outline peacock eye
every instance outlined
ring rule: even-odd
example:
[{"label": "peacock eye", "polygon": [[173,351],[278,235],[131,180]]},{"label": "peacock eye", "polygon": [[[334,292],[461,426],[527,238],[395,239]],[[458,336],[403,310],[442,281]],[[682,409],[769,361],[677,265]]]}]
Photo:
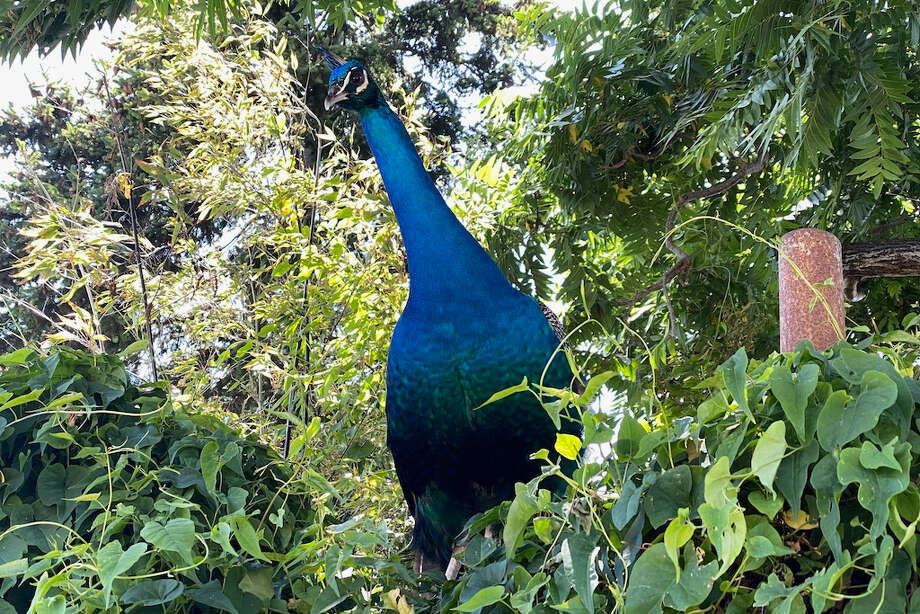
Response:
[{"label": "peacock eye", "polygon": [[351,82],[355,85],[361,85],[364,81],[364,76],[363,71],[357,70],[352,73],[352,77]]}]

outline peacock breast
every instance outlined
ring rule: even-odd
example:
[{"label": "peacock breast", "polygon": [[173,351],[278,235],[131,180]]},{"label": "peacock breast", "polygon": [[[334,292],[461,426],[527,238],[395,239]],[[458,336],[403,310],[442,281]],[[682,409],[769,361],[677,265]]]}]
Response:
[{"label": "peacock breast", "polygon": [[[565,387],[571,375],[561,353],[553,357],[559,340],[532,299],[520,295],[519,299],[486,313],[440,312],[437,317],[407,309],[401,318],[392,338],[387,369],[387,408],[390,437],[398,439],[403,449],[440,476],[462,473],[467,477],[477,469],[471,465],[471,457],[506,466],[510,477],[530,472],[528,455],[541,447],[551,447],[555,434],[555,428],[537,399],[528,392],[521,392],[482,406],[495,393],[521,383],[525,376],[529,382],[538,382],[543,376],[546,386]],[[461,458],[466,466],[461,470],[456,466]],[[494,472],[494,465],[481,470]]]}]

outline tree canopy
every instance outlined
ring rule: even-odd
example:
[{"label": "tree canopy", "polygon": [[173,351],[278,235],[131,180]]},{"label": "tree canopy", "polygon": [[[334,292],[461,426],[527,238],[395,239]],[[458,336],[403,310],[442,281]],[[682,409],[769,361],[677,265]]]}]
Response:
[{"label": "tree canopy", "polygon": [[[484,103],[489,112],[491,138],[500,144],[479,162],[499,178],[488,194],[503,194],[508,216],[490,238],[494,251],[511,255],[504,268],[544,297],[554,292],[544,272],[546,245],[551,253],[550,269],[563,277],[560,296],[571,303],[569,327],[593,317],[623,345],[645,352],[638,338],[661,351],[657,362],[676,366],[683,382],[699,364],[730,355],[739,344],[763,352],[775,348],[778,322],[774,239],[793,227],[814,226],[834,232],[844,241],[917,237],[917,52],[920,27],[916,3],[836,2],[671,2],[603,3],[594,10],[551,16],[534,7],[520,17],[531,33],[554,38],[554,59],[536,93],[521,97],[498,92]],[[867,282],[868,299],[851,307],[852,321],[891,328],[918,303],[916,284],[910,279]],[[628,366],[636,354],[609,352],[597,367]],[[629,332],[623,324],[637,308],[642,315]],[[598,329],[584,328],[578,338],[590,340]]]}]

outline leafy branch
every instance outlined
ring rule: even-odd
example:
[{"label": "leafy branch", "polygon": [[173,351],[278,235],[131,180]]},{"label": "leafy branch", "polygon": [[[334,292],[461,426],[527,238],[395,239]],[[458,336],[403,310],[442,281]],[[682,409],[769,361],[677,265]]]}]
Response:
[{"label": "leafy branch", "polygon": [[[768,165],[768,157],[765,151],[759,159],[741,169],[731,177],[706,189],[682,193],[670,210],[665,227],[665,245],[678,259],[676,263],[664,273],[659,280],[647,286],[629,298],[616,302],[621,306],[631,306],[646,299],[652,292],[665,289],[671,280],[690,267],[692,263],[689,255],[673,241],[674,229],[679,213],[688,203],[721,194],[736,186],[749,176],[760,172]],[[672,331],[675,324],[673,310],[669,308],[669,316],[672,321]]]}]

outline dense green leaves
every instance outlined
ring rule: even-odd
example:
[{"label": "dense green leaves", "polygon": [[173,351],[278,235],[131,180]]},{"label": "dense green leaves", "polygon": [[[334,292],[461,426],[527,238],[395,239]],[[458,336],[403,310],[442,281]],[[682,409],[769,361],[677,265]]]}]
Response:
[{"label": "dense green leaves", "polygon": [[[888,586],[904,593],[919,582],[911,567],[919,563],[915,531],[920,512],[920,494],[915,485],[920,453],[911,443],[920,440],[917,397],[909,397],[912,418],[908,435],[901,437],[902,409],[896,405],[902,385],[911,391],[917,383],[907,375],[917,357],[917,350],[866,341],[858,348],[842,343],[823,353],[803,344],[797,351],[754,361],[739,351],[704,381],[711,394],[693,419],[649,420],[591,414],[591,432],[618,421],[621,435],[602,464],[582,460],[576,475],[592,474],[588,489],[576,480],[565,501],[542,500],[534,484],[518,486],[516,499],[505,510],[506,531],[516,547],[488,550],[484,559],[468,558],[470,579],[459,578],[459,604],[484,588],[503,585],[513,607],[530,613],[535,603],[565,611],[692,612],[704,609],[735,614],[762,607],[789,614],[829,609],[860,613],[866,607],[901,608],[903,598],[884,596]],[[470,524],[474,532],[487,524],[488,514]],[[823,411],[846,412],[832,421]],[[609,487],[615,496],[598,495]]]},{"label": "dense green leaves", "polygon": [[818,417],[817,436],[822,446],[826,451],[848,443],[876,425],[882,413],[894,404],[897,396],[897,386],[889,377],[877,371],[866,371],[863,375],[858,396],[850,402],[847,392],[839,390],[832,393],[828,398]]},{"label": "dense green leaves", "polygon": [[[502,90],[485,101],[491,137],[474,169],[489,167],[499,179],[469,178],[503,209],[502,223],[490,233],[493,252],[515,254],[500,260],[506,273],[542,294],[551,295],[543,270],[547,244],[562,297],[574,305],[567,317],[570,331],[588,315],[601,325],[576,329],[573,339],[614,349],[584,356],[594,372],[614,371],[610,385],[630,396],[629,406],[652,406],[643,396],[653,380],[662,409],[680,414],[682,401],[698,393],[694,386],[741,346],[749,356],[762,357],[775,348],[778,328],[775,238],[796,227],[811,226],[829,230],[846,242],[920,237],[918,213],[920,150],[916,145],[920,90],[917,36],[920,20],[914,0],[879,3],[872,0],[818,2],[622,0],[551,16],[533,7],[518,15],[534,35],[552,37],[554,57],[536,93]],[[847,315],[857,322],[875,322],[881,332],[899,327],[902,316],[916,308],[920,293],[913,280],[888,278],[861,282],[867,299],[850,307]],[[807,438],[803,404],[815,371],[799,372],[793,382],[779,369],[776,393],[801,444]],[[743,408],[754,400],[735,397],[740,358],[723,369],[728,396]],[[687,267],[660,292],[660,282],[685,253]]]},{"label": "dense green leaves", "polygon": [[[1,487],[0,552],[0,597],[25,612],[33,599],[38,611],[56,611],[60,603],[73,603],[82,611],[119,611],[117,607],[157,607],[178,613],[206,605],[230,613],[277,607],[276,597],[313,603],[325,583],[316,574],[334,557],[336,569],[354,567],[358,558],[388,545],[372,520],[343,518],[324,504],[329,486],[317,481],[306,464],[281,466],[277,454],[260,442],[226,426],[222,419],[168,401],[161,385],[132,385],[118,358],[59,349],[45,357],[35,352],[3,356],[0,374],[0,395],[22,396],[35,390],[32,401],[4,410],[3,417],[9,426],[0,432],[0,467],[5,478]],[[351,575],[339,582],[339,591],[360,593],[365,576]],[[93,403],[88,410],[71,413],[70,407],[87,405]],[[392,572],[406,574],[398,563],[391,562]],[[301,548],[311,534],[309,551]]]}]

